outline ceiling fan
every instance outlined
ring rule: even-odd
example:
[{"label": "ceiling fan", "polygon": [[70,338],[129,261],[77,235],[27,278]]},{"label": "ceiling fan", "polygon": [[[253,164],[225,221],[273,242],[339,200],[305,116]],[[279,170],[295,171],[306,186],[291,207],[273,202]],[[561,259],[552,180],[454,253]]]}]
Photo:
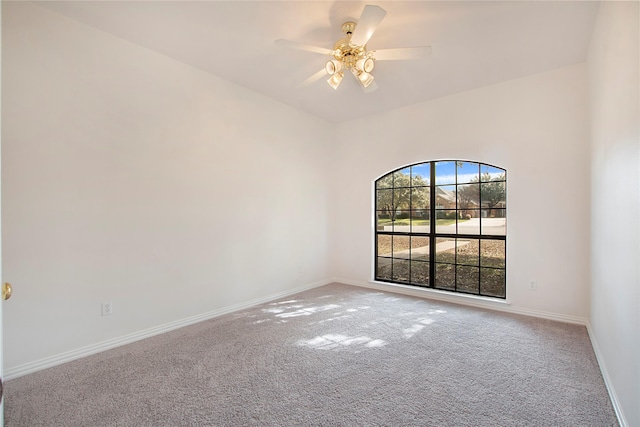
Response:
[{"label": "ceiling fan", "polygon": [[332,49],[320,47],[283,39],[276,40],[276,45],[317,53],[330,56],[324,68],[305,80],[301,85],[306,85],[314,82],[326,75],[330,76],[327,82],[333,89],[337,89],[343,79],[345,71],[352,73],[365,91],[370,92],[378,88],[370,71],[372,71],[376,61],[393,60],[421,59],[429,56],[432,50],[430,46],[373,50],[367,50],[367,43],[374,33],[386,14],[385,10],[378,6],[372,5],[366,5],[357,23],[350,21],[345,22],[341,27],[346,36],[335,43]]}]

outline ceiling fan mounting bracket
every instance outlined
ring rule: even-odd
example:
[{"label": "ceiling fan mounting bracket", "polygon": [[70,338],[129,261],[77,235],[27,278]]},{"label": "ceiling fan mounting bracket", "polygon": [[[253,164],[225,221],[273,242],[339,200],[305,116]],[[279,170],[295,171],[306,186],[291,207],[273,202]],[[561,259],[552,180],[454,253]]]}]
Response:
[{"label": "ceiling fan mounting bracket", "polygon": [[341,29],[344,33],[348,35],[352,34],[356,27],[356,23],[351,21],[346,21],[348,22],[343,23],[341,27]]}]

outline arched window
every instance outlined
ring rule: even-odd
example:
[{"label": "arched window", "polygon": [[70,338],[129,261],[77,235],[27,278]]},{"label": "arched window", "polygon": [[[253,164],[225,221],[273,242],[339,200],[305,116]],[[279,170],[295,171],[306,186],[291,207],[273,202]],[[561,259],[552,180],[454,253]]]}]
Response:
[{"label": "arched window", "polygon": [[376,223],[375,242],[375,280],[411,285],[455,292],[501,298],[506,298],[506,170],[483,163],[453,160],[449,161],[433,161],[411,165],[391,172],[378,179],[375,184],[375,219]]}]

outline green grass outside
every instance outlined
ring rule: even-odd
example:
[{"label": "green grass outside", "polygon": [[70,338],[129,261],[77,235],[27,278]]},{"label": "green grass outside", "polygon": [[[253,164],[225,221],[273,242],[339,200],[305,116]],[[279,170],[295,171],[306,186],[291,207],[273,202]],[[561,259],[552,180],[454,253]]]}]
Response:
[{"label": "green grass outside", "polygon": [[[378,226],[392,225],[393,224],[403,226],[407,226],[411,225],[418,226],[426,226],[430,225],[430,220],[426,219],[412,219],[414,220],[406,219],[398,219],[394,222],[389,219],[378,219]],[[443,226],[455,224],[455,219],[436,219],[436,225]],[[463,222],[468,220],[459,220],[459,222]]]}]

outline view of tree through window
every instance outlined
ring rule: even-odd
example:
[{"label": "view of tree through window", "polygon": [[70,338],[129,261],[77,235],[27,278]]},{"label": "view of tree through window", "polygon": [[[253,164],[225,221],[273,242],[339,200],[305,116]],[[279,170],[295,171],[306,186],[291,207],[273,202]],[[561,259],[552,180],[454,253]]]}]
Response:
[{"label": "view of tree through window", "polygon": [[376,224],[375,279],[384,281],[492,297],[506,298],[506,170],[497,167],[480,163],[464,161],[433,161],[413,165],[388,173],[376,181]]}]

